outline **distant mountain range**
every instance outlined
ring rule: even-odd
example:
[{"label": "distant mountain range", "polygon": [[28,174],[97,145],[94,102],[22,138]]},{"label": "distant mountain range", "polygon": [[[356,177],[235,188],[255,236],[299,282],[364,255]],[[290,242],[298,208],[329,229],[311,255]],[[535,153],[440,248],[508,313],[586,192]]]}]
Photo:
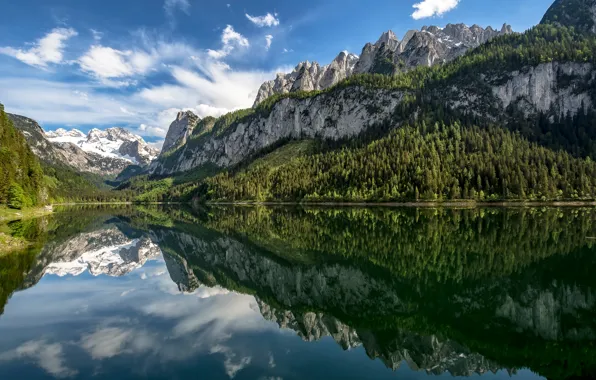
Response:
[{"label": "distant mountain range", "polygon": [[36,121],[24,116],[8,114],[16,128],[22,132],[33,152],[43,161],[53,164],[63,164],[71,167],[81,172],[86,172],[106,176],[116,176],[129,166],[133,165],[142,167],[146,166],[159,154],[159,150],[150,146],[139,136],[133,134],[122,128],[110,128],[105,130],[93,129],[86,135],[80,131],[75,129],[68,131],[64,129],[60,129],[46,133]]}]

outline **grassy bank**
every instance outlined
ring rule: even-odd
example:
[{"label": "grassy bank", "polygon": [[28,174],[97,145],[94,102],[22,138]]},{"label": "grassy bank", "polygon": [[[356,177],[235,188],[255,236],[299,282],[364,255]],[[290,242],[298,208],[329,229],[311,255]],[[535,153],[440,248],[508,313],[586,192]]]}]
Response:
[{"label": "grassy bank", "polygon": [[24,219],[46,215],[52,213],[51,207],[42,207],[28,208],[20,210],[12,209],[5,207],[0,207],[0,222],[5,222],[15,220]]}]

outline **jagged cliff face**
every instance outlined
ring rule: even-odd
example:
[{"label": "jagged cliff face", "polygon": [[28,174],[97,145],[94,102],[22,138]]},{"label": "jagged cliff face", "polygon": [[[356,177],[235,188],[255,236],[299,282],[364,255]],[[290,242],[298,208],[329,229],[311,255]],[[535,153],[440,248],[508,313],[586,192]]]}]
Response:
[{"label": "jagged cliff face", "polygon": [[462,55],[468,50],[488,41],[498,36],[512,33],[511,27],[505,24],[499,32],[490,27],[485,29],[476,25],[469,27],[463,24],[448,24],[444,29],[436,26],[424,27],[419,31],[409,30],[401,41],[397,37],[392,31],[384,33],[375,44],[368,43],[363,49],[359,60],[355,68],[354,73],[373,73],[392,74],[400,71],[404,71],[419,66],[430,66],[447,62]]},{"label": "jagged cliff face", "polygon": [[212,164],[222,167],[226,167],[236,164],[255,153],[283,139],[292,138],[310,138],[319,137],[331,139],[337,139],[356,135],[370,127],[389,118],[394,109],[402,100],[403,93],[361,88],[349,88],[334,94],[327,94],[305,99],[284,99],[277,103],[266,117],[257,117],[247,122],[235,124],[219,136],[210,138],[197,146],[184,145],[167,164],[158,160],[151,165],[150,170],[156,174],[169,174],[189,170],[207,164]]},{"label": "jagged cliff face", "polygon": [[[222,135],[208,137],[199,144],[185,145],[167,162],[155,161],[149,169],[156,174],[170,174],[193,169],[209,163],[225,168],[238,163],[259,151],[287,138],[309,138],[318,137],[337,139],[356,135],[379,123],[390,122],[395,109],[401,102],[404,96],[404,92],[354,87],[330,93],[324,93],[314,97],[302,99],[290,98],[283,99],[274,105],[269,115],[255,117],[246,122],[234,124]],[[582,106],[588,108],[593,106],[589,89],[596,85],[596,71],[591,63],[565,63],[551,62],[513,72],[479,76],[479,81],[457,82],[443,88],[434,89],[430,96],[443,100],[449,107],[491,119],[502,118],[505,108],[513,105],[522,109],[527,115],[545,112],[552,114],[575,114]]]},{"label": "jagged cliff face", "polygon": [[190,111],[182,111],[177,114],[176,118],[169,127],[162,149],[162,154],[176,149],[186,143],[187,139],[192,133],[195,127],[200,120],[200,118]]},{"label": "jagged cliff face", "polygon": [[121,173],[124,169],[133,164],[146,165],[157,156],[157,151],[146,144],[140,137],[120,128],[111,128],[104,131],[93,129],[86,135],[77,130],[67,131],[63,129],[46,133],[35,120],[20,115],[8,114],[16,127],[21,130],[33,152],[43,161],[52,164],[60,164],[69,166],[79,171],[111,176]]},{"label": "jagged cliff face", "polygon": [[565,114],[570,111],[573,115],[582,107],[589,108],[593,107],[591,95],[583,89],[586,84],[590,86],[596,84],[596,71],[591,63],[569,63],[561,64],[557,62],[550,62],[511,73],[505,83],[501,84],[496,83],[503,78],[488,78],[488,83],[493,84],[492,91],[505,108],[514,103],[518,102],[527,115],[539,112],[547,113],[552,109]]},{"label": "jagged cliff face", "polygon": [[571,26],[582,31],[592,33],[596,33],[596,0],[556,0],[548,10],[540,23],[549,23],[566,26]]},{"label": "jagged cliff face", "polygon": [[450,61],[469,50],[497,36],[512,33],[511,27],[506,25],[499,31],[489,27],[485,29],[476,25],[469,27],[463,24],[448,24],[444,29],[435,26],[423,27],[421,31],[413,30],[407,32],[401,42],[392,31],[385,32],[375,44],[368,43],[362,50],[360,57],[343,51],[329,65],[321,67],[318,63],[302,62],[289,74],[278,74],[276,79],[264,83],[260,88],[254,104],[256,106],[271,95],[300,91],[323,90],[332,86],[356,73],[374,73],[391,74],[399,71],[403,71],[419,66],[430,66]]},{"label": "jagged cliff face", "polygon": [[278,73],[276,79],[263,83],[258,92],[254,105],[254,107],[267,98],[275,94],[282,94],[291,92],[321,90],[328,88],[352,75],[355,66],[358,61],[358,56],[344,51],[339,54],[330,64],[322,67],[316,62],[309,62],[307,61],[299,63],[291,73],[286,74]]}]

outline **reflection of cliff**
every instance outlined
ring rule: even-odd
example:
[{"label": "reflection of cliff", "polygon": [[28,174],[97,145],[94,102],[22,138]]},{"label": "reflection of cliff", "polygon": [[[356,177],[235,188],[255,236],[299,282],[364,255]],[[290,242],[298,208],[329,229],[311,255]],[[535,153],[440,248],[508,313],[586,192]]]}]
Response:
[{"label": "reflection of cliff", "polygon": [[435,282],[458,282],[473,279],[504,276],[520,271],[527,266],[553,255],[566,254],[582,247],[596,244],[585,238],[596,235],[596,210],[592,208],[545,209],[437,209],[351,208],[345,209],[329,208],[301,209],[249,207],[212,209],[212,216],[205,224],[209,228],[236,236],[240,236],[275,253],[281,251],[287,257],[300,258],[302,262],[317,261],[320,251],[326,258],[333,257],[369,261],[389,270],[400,277]]},{"label": "reflection of cliff", "polygon": [[[511,368],[529,367],[555,379],[592,370],[594,349],[591,344],[596,332],[594,281],[591,274],[596,262],[593,246],[579,235],[592,228],[589,220],[574,213],[563,222],[545,225],[542,231],[525,229],[527,242],[520,242],[519,246],[545,246],[538,239],[547,238],[560,252],[550,247],[547,254],[534,248],[530,253],[510,255],[502,266],[492,251],[477,251],[486,260],[492,260],[486,268],[503,271],[482,277],[467,272],[468,261],[443,261],[450,250],[429,251],[427,258],[423,256],[424,243],[419,243],[416,256],[425,260],[411,263],[417,268],[400,276],[399,267],[387,264],[395,259],[386,249],[380,253],[374,250],[387,237],[377,225],[377,233],[370,235],[369,255],[350,258],[330,251],[297,249],[293,239],[286,241],[267,227],[249,234],[230,228],[214,231],[213,227],[217,218],[220,226],[229,222],[217,214],[203,226],[179,224],[174,228],[153,228],[153,237],[165,252],[175,252],[193,274],[176,277],[194,278],[208,285],[218,284],[229,289],[256,295],[263,303],[262,311],[267,318],[294,329],[307,340],[330,334],[345,348],[362,342],[371,358],[379,357],[391,368],[403,361],[435,373],[446,371],[459,374],[492,371],[499,366]],[[462,239],[474,240],[477,247],[490,247],[483,234],[489,241],[514,229],[521,219],[497,214],[487,221],[468,224],[469,231],[457,230]],[[523,224],[538,226],[542,214],[525,213]],[[576,239],[568,232],[562,243],[554,241],[562,225],[567,225],[568,231],[575,231]],[[364,243],[370,230],[362,229],[358,237],[345,233],[345,239]],[[415,242],[411,239],[400,244],[394,240],[394,255],[399,255],[402,247]],[[284,219],[277,218],[270,223],[282,231]],[[293,223],[294,234],[304,236],[306,230]],[[321,239],[334,234],[332,228],[319,235]],[[554,372],[552,368],[564,368],[563,375]],[[333,218],[340,218],[342,211],[337,211]],[[444,220],[429,220],[440,225]],[[468,360],[457,361],[463,354]],[[320,224],[314,231],[323,231]],[[426,237],[422,235],[417,238],[422,242]],[[450,276],[440,276],[443,270]]]},{"label": "reflection of cliff", "polygon": [[433,335],[423,336],[404,331],[392,331],[391,342],[384,344],[378,341],[374,332],[369,330],[357,330],[352,328],[333,317],[321,313],[309,312],[295,313],[291,311],[276,310],[257,298],[257,303],[264,318],[277,323],[280,327],[295,330],[304,341],[315,341],[329,335],[344,349],[348,349],[363,345],[370,359],[380,359],[389,368],[396,370],[404,361],[412,370],[422,370],[437,375],[448,372],[455,376],[470,376],[476,373],[496,372],[500,369],[498,365],[486,359],[477,353],[473,353],[463,346],[453,341],[445,340]]}]

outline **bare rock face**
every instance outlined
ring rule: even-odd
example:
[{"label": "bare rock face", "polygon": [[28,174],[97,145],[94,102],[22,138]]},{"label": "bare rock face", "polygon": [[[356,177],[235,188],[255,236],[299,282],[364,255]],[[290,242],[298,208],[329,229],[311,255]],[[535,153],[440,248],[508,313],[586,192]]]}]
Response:
[{"label": "bare rock face", "polygon": [[176,149],[185,143],[187,139],[192,133],[194,128],[200,120],[200,118],[190,111],[182,111],[177,114],[176,118],[169,127],[162,149],[162,154]]},{"label": "bare rock face", "polygon": [[299,91],[305,91],[322,90],[330,87],[344,79],[352,75],[354,67],[358,59],[356,55],[344,51],[339,54],[330,64],[322,67],[316,62],[301,62],[291,73],[285,74],[278,74],[276,79],[264,83],[259,90],[254,105],[256,106],[271,95]]},{"label": "bare rock face", "polygon": [[556,109],[559,114],[576,113],[579,109],[592,107],[592,98],[588,93],[579,89],[590,83],[596,84],[596,73],[591,63],[566,63],[550,62],[511,73],[508,80],[504,83],[492,87],[493,94],[500,100],[505,108],[522,98],[526,104],[524,111],[528,114],[539,112],[547,112],[552,108]]},{"label": "bare rock face", "polygon": [[419,66],[430,66],[450,61],[462,55],[468,50],[488,41],[498,36],[512,33],[511,26],[504,24],[500,31],[496,30],[489,26],[485,29],[477,25],[470,27],[463,24],[448,24],[444,29],[436,26],[423,27],[420,31],[411,30],[406,33],[401,42],[392,31],[385,32],[375,44],[367,44],[363,49],[360,59],[355,68],[354,73],[373,73],[392,74]]},{"label": "bare rock face", "polygon": [[220,135],[206,137],[206,142],[195,147],[182,146],[168,162],[167,166],[160,160],[154,161],[150,167],[150,171],[156,174],[168,174],[189,170],[208,163],[223,167],[231,166],[278,141],[288,138],[322,137],[332,139],[354,136],[371,126],[387,119],[402,99],[402,92],[385,91],[360,88],[343,89],[335,94],[327,94],[305,99],[284,99],[274,105],[270,113],[266,116],[259,117],[232,125],[226,132]]},{"label": "bare rock face", "polygon": [[497,36],[512,33],[511,27],[505,24],[500,31],[489,27],[485,29],[476,25],[469,27],[463,24],[448,24],[444,29],[435,26],[423,27],[421,31],[413,30],[408,31],[401,42],[392,30],[382,34],[376,43],[369,43],[364,46],[360,57],[347,52],[340,53],[329,65],[321,67],[318,63],[302,62],[289,74],[278,74],[275,79],[264,83],[259,90],[254,105],[255,107],[271,95],[299,91],[323,90],[332,86],[354,74],[361,73],[371,73],[392,74],[399,71],[404,71],[419,66],[430,66],[447,62],[465,53],[468,49],[473,48]]}]

